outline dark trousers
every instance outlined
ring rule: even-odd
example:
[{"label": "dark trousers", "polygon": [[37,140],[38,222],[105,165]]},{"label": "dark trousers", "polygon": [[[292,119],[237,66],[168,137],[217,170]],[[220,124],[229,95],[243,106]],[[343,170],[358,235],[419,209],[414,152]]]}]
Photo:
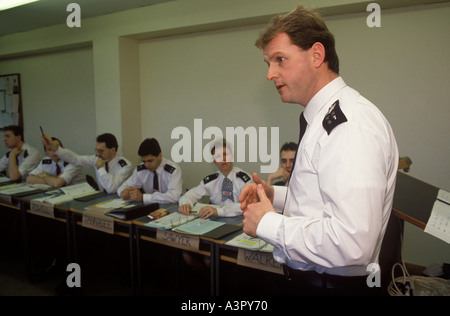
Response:
[{"label": "dark trousers", "polygon": [[289,292],[293,295],[335,295],[364,296],[377,296],[382,295],[383,291],[381,288],[372,288],[367,285],[367,276],[342,276],[326,274],[320,274],[314,271],[303,271],[295,270],[285,265],[283,267],[285,276],[288,280]]}]

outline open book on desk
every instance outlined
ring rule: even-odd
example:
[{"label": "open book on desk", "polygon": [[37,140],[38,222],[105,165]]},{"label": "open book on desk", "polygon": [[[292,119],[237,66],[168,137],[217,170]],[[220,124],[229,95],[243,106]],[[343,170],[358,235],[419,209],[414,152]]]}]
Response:
[{"label": "open book on desk", "polygon": [[45,188],[40,185],[34,185],[22,183],[18,183],[14,184],[10,184],[0,187],[0,194],[3,195],[13,196],[17,197],[34,194],[43,192],[48,188]]}]

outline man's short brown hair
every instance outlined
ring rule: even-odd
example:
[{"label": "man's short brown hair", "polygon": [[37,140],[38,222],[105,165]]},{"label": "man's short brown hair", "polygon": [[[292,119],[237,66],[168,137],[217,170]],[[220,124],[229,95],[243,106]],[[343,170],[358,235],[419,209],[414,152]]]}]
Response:
[{"label": "man's short brown hair", "polygon": [[339,60],[335,48],[335,43],[333,34],[329,31],[322,17],[317,12],[305,8],[300,4],[296,9],[286,14],[278,15],[272,18],[255,43],[258,48],[264,49],[269,42],[280,33],[286,33],[289,37],[292,43],[304,50],[310,49],[314,43],[319,42],[325,47],[325,61],[328,65],[328,68],[339,75]]}]

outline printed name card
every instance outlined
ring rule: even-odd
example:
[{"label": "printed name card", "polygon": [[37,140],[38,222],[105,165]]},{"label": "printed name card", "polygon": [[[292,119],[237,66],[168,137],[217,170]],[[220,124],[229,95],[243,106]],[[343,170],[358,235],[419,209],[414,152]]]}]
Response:
[{"label": "printed name card", "polygon": [[48,203],[32,200],[31,199],[30,206],[30,213],[40,216],[51,218],[55,218],[54,211],[54,205]]},{"label": "printed name card", "polygon": [[111,217],[101,214],[95,214],[87,212],[84,212],[82,218],[82,226],[88,228],[100,231],[111,234],[114,234],[114,219]]},{"label": "printed name card", "polygon": [[248,250],[243,248],[239,248],[237,260],[237,264],[262,270],[280,274],[284,274],[281,264],[276,261],[273,257],[272,253],[255,251]]},{"label": "printed name card", "polygon": [[0,202],[4,202],[8,204],[12,204],[12,197],[11,195],[1,194],[0,195]]},{"label": "printed name card", "polygon": [[182,234],[171,231],[163,230],[157,230],[157,234],[156,236],[157,240],[165,244],[178,248],[189,250],[199,250],[200,239],[199,236]]}]

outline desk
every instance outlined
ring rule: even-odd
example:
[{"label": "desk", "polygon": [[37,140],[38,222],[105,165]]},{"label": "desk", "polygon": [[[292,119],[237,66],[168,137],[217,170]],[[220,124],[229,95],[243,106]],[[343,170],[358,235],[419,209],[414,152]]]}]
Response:
[{"label": "desk", "polygon": [[[389,279],[392,262],[398,262],[401,249],[399,234],[402,234],[403,221],[409,222],[423,229],[429,217],[439,189],[399,171],[391,218],[393,224],[388,227],[380,256],[380,266],[383,258],[387,258],[391,261],[386,269]],[[145,225],[148,218],[144,217],[135,220],[125,221],[114,219],[115,235],[123,238],[127,246],[131,287],[132,294],[143,294],[142,279],[141,250],[143,243],[163,244],[173,249],[186,249],[166,242],[156,239],[157,229]],[[55,206],[55,221],[63,225],[67,238],[67,248],[68,258],[73,262],[78,262],[80,246],[78,242],[81,234],[79,230],[83,213],[86,206],[95,204],[117,196],[106,195],[88,202],[73,201]],[[200,243],[199,249],[194,252],[211,257],[210,278],[210,295],[220,295],[221,283],[221,263],[237,264],[238,248],[224,244],[229,240],[241,232],[239,231],[220,239],[215,239],[203,237],[199,237]],[[26,256],[27,275],[30,271],[30,255],[27,217],[36,216],[29,213],[30,200],[43,196],[42,194],[32,194],[32,195],[13,198],[11,203],[0,203],[0,205],[13,211],[13,215],[21,220],[21,233],[23,237],[23,244]],[[239,223],[243,220],[241,216],[234,218],[222,218],[221,220]],[[176,211],[176,205],[161,205],[162,208],[167,208],[172,212]],[[268,279],[277,279],[279,275],[268,272]],[[386,246],[395,246],[391,252],[386,251]],[[390,234],[392,226],[395,234]],[[103,234],[106,238],[109,234]]]},{"label": "desk", "polygon": [[[205,256],[209,256],[213,262],[215,249],[213,240],[197,236],[185,235],[168,230],[166,231],[144,225],[150,221],[145,217],[134,221],[133,222],[134,226],[135,224],[137,257],[136,259],[138,280],[138,287],[137,291],[138,295],[142,295],[143,291],[142,279],[141,250],[141,241],[149,242],[164,245],[173,248],[194,252]],[[215,287],[215,274],[214,263],[211,261],[210,272],[210,294],[213,295]],[[178,204],[170,204],[168,205],[161,205],[161,208],[165,208],[171,212],[178,212]],[[191,246],[190,241],[194,239],[199,242],[198,247]],[[167,238],[161,237],[161,234],[166,234]]]},{"label": "desk", "polygon": [[[71,237],[73,244],[74,253],[73,262],[79,262],[79,248],[78,244],[79,238],[77,232],[77,227],[82,227],[82,218],[85,211],[85,207],[97,204],[101,202],[119,198],[114,194],[104,195],[104,196],[85,202],[72,201],[64,204],[65,207],[69,209],[71,221]],[[131,284],[131,295],[134,295],[136,290],[135,271],[135,265],[134,261],[135,255],[134,228],[131,221],[126,221],[118,219],[105,215],[107,219],[111,220],[112,219],[114,223],[114,235],[128,239],[128,253],[129,273]]]}]

